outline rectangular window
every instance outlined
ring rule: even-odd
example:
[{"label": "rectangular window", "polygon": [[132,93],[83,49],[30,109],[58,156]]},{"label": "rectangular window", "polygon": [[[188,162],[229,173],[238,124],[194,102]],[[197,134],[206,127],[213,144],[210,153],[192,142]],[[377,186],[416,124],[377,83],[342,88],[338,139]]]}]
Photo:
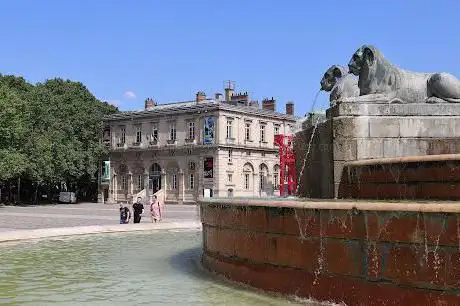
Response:
[{"label": "rectangular window", "polygon": [[138,191],[139,189],[139,191],[143,189],[144,189],[143,184],[143,175],[139,175],[138,174],[136,183],[137,189]]},{"label": "rectangular window", "polygon": [[274,188],[275,190],[279,190],[279,177],[278,173],[274,173],[273,177],[274,183],[273,181]]},{"label": "rectangular window", "polygon": [[249,190],[249,181],[250,175],[249,173],[245,173],[244,177],[245,177],[244,185],[246,190]]},{"label": "rectangular window", "polygon": [[171,122],[170,125],[170,127],[169,140],[174,141],[176,140],[176,124],[175,122]]},{"label": "rectangular window", "polygon": [[190,190],[194,189],[194,174],[192,173],[189,174],[188,186]]},{"label": "rectangular window", "polygon": [[151,137],[151,141],[155,143],[158,142],[158,125],[159,124],[155,123],[153,124],[152,125],[152,130]]},{"label": "rectangular window", "polygon": [[126,130],[123,126],[120,130],[120,136],[119,143],[121,144],[125,144],[126,136]]},{"label": "rectangular window", "polygon": [[141,143],[142,141],[142,126],[136,126],[136,143]]},{"label": "rectangular window", "polygon": [[175,174],[173,174],[171,180],[172,180],[171,185],[171,189],[175,189],[173,190],[177,189],[177,175]]},{"label": "rectangular window", "polygon": [[189,139],[190,140],[195,139],[195,122],[193,121],[189,121],[188,124],[187,139]]},{"label": "rectangular window", "polygon": [[127,180],[126,175],[122,175],[121,180],[122,178],[121,183],[121,189],[123,190],[127,190]]},{"label": "rectangular window", "polygon": [[249,141],[251,137],[250,138],[250,134],[251,124],[250,123],[246,123],[245,126],[245,140]]},{"label": "rectangular window", "polygon": [[226,137],[227,135],[227,139],[231,139],[233,138],[232,127],[233,125],[233,121],[231,120],[227,120],[227,129],[226,133],[227,131]]},{"label": "rectangular window", "polygon": [[228,154],[228,163],[232,163],[232,149],[229,149]]},{"label": "rectangular window", "polygon": [[232,174],[228,174],[228,182],[232,182]]},{"label": "rectangular window", "polygon": [[261,142],[265,142],[266,140],[265,134],[266,126],[267,125],[263,124],[260,127],[260,140]]},{"label": "rectangular window", "polygon": [[279,125],[275,125],[274,128],[274,135],[279,135],[280,133],[280,126]]}]

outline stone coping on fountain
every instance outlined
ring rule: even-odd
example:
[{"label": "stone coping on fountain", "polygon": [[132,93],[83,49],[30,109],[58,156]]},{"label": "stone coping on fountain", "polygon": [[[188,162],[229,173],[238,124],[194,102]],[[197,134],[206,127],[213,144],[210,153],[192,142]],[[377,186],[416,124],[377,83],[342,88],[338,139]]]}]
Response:
[{"label": "stone coping on fountain", "polygon": [[309,199],[299,198],[294,200],[290,200],[281,198],[261,199],[235,198],[230,199],[226,198],[216,198],[212,199],[204,199],[198,202],[202,205],[209,205],[216,204],[220,205],[239,206],[273,207],[284,208],[307,209],[349,210],[368,211],[398,211],[435,213],[460,213],[460,204],[456,201],[436,201],[422,200],[418,201],[404,200],[400,201],[396,200],[392,201],[386,200],[355,200],[339,199],[335,200]]},{"label": "stone coping on fountain", "polygon": [[366,159],[362,160],[350,161],[344,164],[345,166],[354,167],[359,166],[386,165],[390,164],[413,163],[417,163],[443,161],[460,161],[460,154],[438,154],[436,155],[412,156],[395,157],[385,158]]}]

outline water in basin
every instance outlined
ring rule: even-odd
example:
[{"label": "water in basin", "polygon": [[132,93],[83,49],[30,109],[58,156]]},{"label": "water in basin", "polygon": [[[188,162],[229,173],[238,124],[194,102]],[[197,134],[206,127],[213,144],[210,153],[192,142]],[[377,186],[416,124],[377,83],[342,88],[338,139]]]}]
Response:
[{"label": "water in basin", "polygon": [[0,244],[0,304],[5,305],[164,305],[172,304],[193,305],[284,305],[297,303],[280,298],[265,295],[217,280],[203,271],[199,264],[201,252],[201,231],[164,231],[158,232],[96,235],[27,242],[12,245]]}]

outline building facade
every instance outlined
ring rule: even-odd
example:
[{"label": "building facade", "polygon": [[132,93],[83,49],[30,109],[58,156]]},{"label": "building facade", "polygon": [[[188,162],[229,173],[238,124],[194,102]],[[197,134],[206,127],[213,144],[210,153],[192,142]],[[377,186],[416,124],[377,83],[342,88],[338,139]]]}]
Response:
[{"label": "building facade", "polygon": [[225,97],[217,93],[214,99],[208,99],[203,92],[198,92],[194,101],[158,105],[151,99],[146,99],[144,111],[132,112],[123,112],[106,117],[103,141],[109,149],[109,160],[102,165],[99,201],[118,202],[130,202],[138,196],[148,197],[161,191],[166,203],[193,203],[200,197],[261,197],[279,195],[279,161],[278,150],[274,143],[274,134],[293,134],[297,118],[293,114],[293,103],[286,103],[286,110],[290,113],[284,114],[275,112],[275,99],[262,100],[262,107],[255,101],[249,101],[247,93],[235,94],[227,87]]}]

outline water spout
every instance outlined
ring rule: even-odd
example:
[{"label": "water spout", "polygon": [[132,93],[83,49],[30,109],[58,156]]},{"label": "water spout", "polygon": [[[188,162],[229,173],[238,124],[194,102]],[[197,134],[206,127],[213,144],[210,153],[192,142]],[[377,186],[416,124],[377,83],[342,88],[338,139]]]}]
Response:
[{"label": "water spout", "polygon": [[[313,130],[308,144],[306,153],[305,154],[303,159],[303,163],[297,179],[297,184],[295,192],[295,194],[299,194],[298,193],[300,186],[302,176],[305,169],[308,156],[310,152],[312,143],[320,120],[320,116],[318,116],[313,126]],[[320,91],[319,89],[315,96],[313,101],[312,106],[310,113],[312,113],[316,104]],[[306,116],[309,114],[307,112]]]}]

